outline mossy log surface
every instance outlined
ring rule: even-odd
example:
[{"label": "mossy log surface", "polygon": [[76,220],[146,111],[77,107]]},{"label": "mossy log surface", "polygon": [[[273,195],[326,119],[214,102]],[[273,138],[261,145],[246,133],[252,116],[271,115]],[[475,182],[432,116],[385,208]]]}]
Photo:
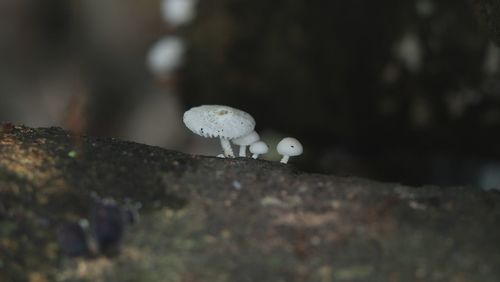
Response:
[{"label": "mossy log surface", "polygon": [[[154,147],[107,138],[84,137],[76,139],[60,128],[33,129],[21,126],[4,126],[0,139],[0,281],[312,281],[500,281],[500,196],[498,192],[488,192],[470,188],[410,187],[355,178],[303,173],[289,165],[250,159],[222,159],[189,155]],[[115,253],[107,254],[91,246],[79,256],[65,254],[64,249],[78,250],[78,235],[69,240],[58,240],[63,226],[87,220],[91,226],[97,224],[93,215],[98,199],[113,199],[120,207],[140,203],[140,221],[127,225]],[[106,232],[114,232],[117,226],[110,223]]]}]

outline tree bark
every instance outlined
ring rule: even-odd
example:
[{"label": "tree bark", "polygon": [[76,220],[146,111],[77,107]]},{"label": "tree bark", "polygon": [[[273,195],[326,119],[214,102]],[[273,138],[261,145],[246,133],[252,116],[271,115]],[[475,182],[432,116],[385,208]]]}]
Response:
[{"label": "tree bark", "polygon": [[21,126],[4,126],[0,138],[0,281],[303,281],[500,281],[500,194],[462,187],[446,188],[430,186],[416,188],[349,177],[302,173],[289,165],[246,158],[226,159],[188,155],[160,148],[107,138],[83,137],[76,143],[74,136],[59,128],[34,129]]}]

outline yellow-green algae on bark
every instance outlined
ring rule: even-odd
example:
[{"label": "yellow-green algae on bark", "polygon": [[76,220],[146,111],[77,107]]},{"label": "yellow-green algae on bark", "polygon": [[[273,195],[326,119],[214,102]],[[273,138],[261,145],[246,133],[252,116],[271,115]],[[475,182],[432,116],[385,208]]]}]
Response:
[{"label": "yellow-green algae on bark", "polygon": [[[75,148],[75,137],[59,128],[34,129],[21,126],[3,129],[0,138],[0,281],[288,281],[500,281],[500,194],[471,188],[409,187],[354,178],[302,173],[291,166],[250,159],[222,159],[189,155],[154,147],[107,138],[82,137]],[[99,200],[116,202],[120,207],[130,203],[140,203],[138,223],[127,225],[117,253],[103,254],[89,240],[89,252],[75,257],[64,256],[56,231],[66,223],[87,222],[92,228],[95,203]]]}]

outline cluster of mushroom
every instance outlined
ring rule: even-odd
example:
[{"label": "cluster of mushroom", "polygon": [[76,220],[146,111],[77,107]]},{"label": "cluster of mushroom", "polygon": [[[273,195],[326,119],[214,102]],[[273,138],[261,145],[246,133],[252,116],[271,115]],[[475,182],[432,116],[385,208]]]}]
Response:
[{"label": "cluster of mushroom", "polygon": [[[247,146],[253,158],[257,159],[259,155],[266,154],[269,149],[266,143],[260,140],[260,136],[255,130],[255,120],[251,115],[243,111],[228,106],[216,105],[204,105],[192,108],[184,113],[183,121],[188,128],[197,135],[208,138],[220,138],[223,154],[219,157],[235,158],[230,142],[236,145],[240,146],[239,157],[246,157]],[[289,137],[282,139],[277,146],[278,153],[283,156],[280,163],[287,163],[290,157],[301,155],[303,150],[302,146],[298,140],[294,138]]]}]

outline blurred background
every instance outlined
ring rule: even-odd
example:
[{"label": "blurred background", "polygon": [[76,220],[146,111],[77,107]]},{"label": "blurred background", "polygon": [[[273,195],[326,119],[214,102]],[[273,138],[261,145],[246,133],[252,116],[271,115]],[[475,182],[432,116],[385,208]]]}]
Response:
[{"label": "blurred background", "polygon": [[304,146],[304,155],[290,161],[305,171],[357,176],[408,184],[471,185],[489,189],[500,187],[500,50],[495,44],[500,27],[494,16],[500,7],[491,0],[354,0],[350,1],[266,0],[245,1],[241,0],[84,0],[0,0],[0,120],[36,127],[61,126],[79,133],[116,137],[191,153],[214,155],[221,153],[217,140],[206,140],[191,134],[182,124],[182,114],[188,108],[202,104],[225,104],[247,111],[257,120],[257,130],[272,149],[266,158],[276,160],[275,144],[288,135],[298,138]]}]

